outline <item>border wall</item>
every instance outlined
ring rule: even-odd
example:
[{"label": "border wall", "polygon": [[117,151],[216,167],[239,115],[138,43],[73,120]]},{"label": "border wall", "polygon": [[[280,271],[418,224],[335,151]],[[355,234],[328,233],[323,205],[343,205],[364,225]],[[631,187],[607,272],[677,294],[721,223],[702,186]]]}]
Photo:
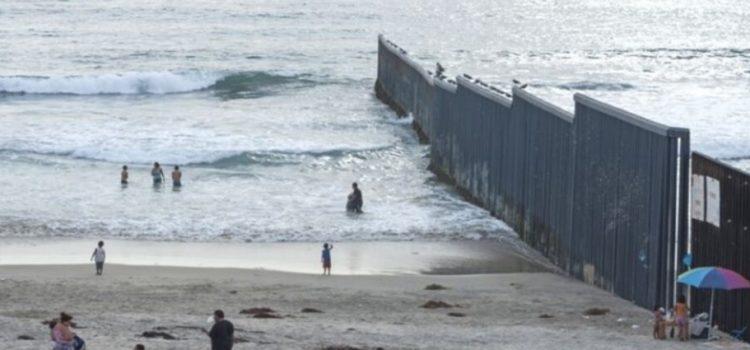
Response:
[{"label": "border wall", "polygon": [[[692,159],[693,174],[692,179],[692,244],[693,266],[719,266],[733,270],[745,276],[750,276],[750,220],[750,174],[734,168],[700,153],[694,152]],[[717,291],[714,320],[721,330],[728,332],[750,326],[750,290]],[[691,293],[692,310],[709,310],[710,291],[693,289]],[[750,340],[750,332],[745,331],[744,340]]]},{"label": "border wall", "polygon": [[570,275],[610,291],[641,306],[672,305],[677,287],[674,281],[681,268],[677,258],[686,251],[688,212],[689,130],[668,127],[579,94],[574,95],[575,113],[571,114],[517,87],[509,94],[466,75],[451,80],[427,71],[408,57],[407,52],[380,35],[379,42],[376,96],[400,115],[412,114],[419,137],[431,145],[431,171],[452,183],[470,199],[510,225],[526,243],[538,250]]}]

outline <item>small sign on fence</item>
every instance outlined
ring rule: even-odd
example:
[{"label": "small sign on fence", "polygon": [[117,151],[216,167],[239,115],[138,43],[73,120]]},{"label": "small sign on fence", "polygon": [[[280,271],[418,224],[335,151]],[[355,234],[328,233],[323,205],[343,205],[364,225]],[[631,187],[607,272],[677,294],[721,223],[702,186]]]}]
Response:
[{"label": "small sign on fence", "polygon": [[719,228],[721,224],[720,205],[720,181],[714,178],[707,176],[692,174],[692,190],[691,217],[696,220],[707,222]]},{"label": "small sign on fence", "polygon": [[696,220],[705,221],[706,214],[705,209],[705,176],[692,174],[692,196],[691,217]]},{"label": "small sign on fence", "polygon": [[706,177],[706,219],[705,221],[719,228],[721,224],[720,207],[720,184],[719,180],[710,177]]}]

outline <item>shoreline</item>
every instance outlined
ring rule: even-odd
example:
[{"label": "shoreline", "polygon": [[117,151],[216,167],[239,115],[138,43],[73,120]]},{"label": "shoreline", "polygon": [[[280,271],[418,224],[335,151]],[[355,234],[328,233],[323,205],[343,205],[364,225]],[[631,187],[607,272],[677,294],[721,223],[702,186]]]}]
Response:
[{"label": "shoreline", "polygon": [[[536,252],[524,252],[519,248],[502,241],[458,241],[438,242],[396,241],[390,242],[374,241],[370,242],[334,242],[333,257],[333,273],[341,275],[382,275],[423,274],[454,275],[523,272],[555,271],[554,267]],[[107,253],[106,269],[109,265],[190,267],[195,268],[232,268],[314,274],[321,273],[320,258],[321,244],[301,242],[255,243],[223,242],[169,242],[106,240],[104,249]],[[39,242],[23,239],[0,239],[0,267],[23,265],[93,265],[89,260],[97,240],[67,239],[50,242]]]}]

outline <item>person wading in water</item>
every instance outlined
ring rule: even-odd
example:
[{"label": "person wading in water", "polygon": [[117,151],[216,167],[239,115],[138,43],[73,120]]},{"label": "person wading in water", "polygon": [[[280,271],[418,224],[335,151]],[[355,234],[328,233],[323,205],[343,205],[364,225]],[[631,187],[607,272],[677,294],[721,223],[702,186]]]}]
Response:
[{"label": "person wading in water", "polygon": [[151,171],[151,175],[153,179],[153,182],[154,186],[158,186],[162,184],[163,183],[165,178],[164,173],[158,162],[155,162],[153,167]]},{"label": "person wading in water", "polygon": [[171,175],[173,183],[173,187],[177,188],[181,187],[181,180],[182,174],[180,170],[179,166],[174,166],[174,169]]},{"label": "person wading in water", "polygon": [[348,197],[347,205],[346,207],[347,211],[357,213],[362,213],[363,199],[362,194],[355,181],[352,185],[352,193]]}]

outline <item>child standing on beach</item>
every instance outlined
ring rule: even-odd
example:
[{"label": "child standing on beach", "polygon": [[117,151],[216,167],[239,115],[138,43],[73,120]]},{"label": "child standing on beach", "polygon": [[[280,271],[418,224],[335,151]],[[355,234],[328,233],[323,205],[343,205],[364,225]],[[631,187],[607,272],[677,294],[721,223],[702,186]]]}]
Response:
[{"label": "child standing on beach", "polygon": [[661,307],[655,306],[653,311],[654,315],[654,319],[653,334],[654,339],[662,340],[666,339],[666,321],[664,315],[664,311]]},{"label": "child standing on beach", "polygon": [[679,340],[683,341],[687,341],[690,337],[689,328],[689,309],[686,303],[686,299],[684,295],[680,295],[677,299],[677,302],[674,307],[675,317],[675,322],[678,328]]},{"label": "child standing on beach", "polygon": [[323,246],[322,257],[323,271],[323,275],[327,275],[325,274],[331,275],[331,251],[333,247],[332,243],[329,247],[329,243],[325,243]]},{"label": "child standing on beach", "polygon": [[93,252],[90,260],[94,260],[96,265],[96,275],[102,275],[104,262],[105,262],[106,255],[104,249],[103,250],[104,242],[99,240],[98,246]]}]

